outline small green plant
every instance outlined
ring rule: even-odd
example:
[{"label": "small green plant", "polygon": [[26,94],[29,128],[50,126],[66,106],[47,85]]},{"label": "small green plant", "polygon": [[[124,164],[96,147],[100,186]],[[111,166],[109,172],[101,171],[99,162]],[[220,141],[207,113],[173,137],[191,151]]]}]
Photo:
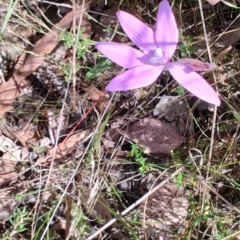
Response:
[{"label": "small green plant", "polygon": [[[59,65],[59,69],[63,71],[65,79],[65,81],[69,81],[71,80],[72,70],[71,72],[72,66],[73,65],[61,63]],[[76,65],[76,71],[79,71],[80,69],[80,67],[77,63]]]},{"label": "small green plant", "polygon": [[1,121],[2,124],[6,124],[7,122],[6,118],[2,118]]},{"label": "small green plant", "polygon": [[139,221],[141,214],[141,210],[139,209],[134,213],[132,221],[133,220],[135,222]]},{"label": "small green plant", "polygon": [[111,25],[107,25],[105,29],[102,31],[105,32],[109,35],[113,32],[112,26]]},{"label": "small green plant", "polygon": [[90,234],[91,232],[91,230],[89,224],[89,218],[83,213],[81,208],[79,208],[74,202],[71,211],[71,215],[73,219],[72,220],[72,227],[73,225],[76,230],[77,228],[78,233],[77,233],[83,240],[83,237]]},{"label": "small green plant", "polygon": [[175,177],[177,178],[174,178],[174,183],[175,183],[177,188],[179,189],[182,185],[183,181],[183,175],[184,174],[180,173]]},{"label": "small green plant", "polygon": [[91,80],[97,77],[104,71],[111,67],[113,63],[109,60],[110,59],[105,58],[101,60],[100,60],[98,64],[94,67],[89,70],[86,74],[86,78],[87,80]]},{"label": "small green plant", "polygon": [[180,151],[176,149],[177,150],[171,150],[170,153],[171,156],[173,161],[176,163],[182,163],[183,162],[181,156],[181,152]]},{"label": "small green plant", "polygon": [[[86,55],[89,45],[89,39],[84,38],[83,35],[82,31],[80,31],[79,36],[79,41],[78,41],[76,46],[77,48],[77,57],[78,59],[81,58],[85,61],[86,61]],[[76,41],[73,35],[67,31],[65,30],[63,30],[61,34],[60,39],[64,44],[67,48],[72,48],[76,43]]]},{"label": "small green plant", "polygon": [[196,50],[196,49],[193,45],[192,47],[192,43],[194,39],[194,37],[192,36],[187,36],[185,41],[184,42],[184,43],[179,46],[180,52],[182,58],[188,57],[192,57],[191,56]]},{"label": "small green plant", "polygon": [[140,168],[138,169],[141,174],[142,175],[143,175],[148,171],[151,169],[151,165],[147,163],[146,162],[147,158],[143,157],[142,154],[144,153],[145,149],[140,147],[136,144],[132,144],[131,146],[131,150],[128,156],[135,158],[135,160],[140,166]]},{"label": "small green plant", "polygon": [[33,146],[33,151],[37,153],[37,154],[41,154],[45,152],[46,152],[46,148],[44,147],[37,146]]},{"label": "small green plant", "polygon": [[25,207],[22,209],[18,209],[14,212],[12,217],[9,220],[12,226],[10,230],[9,228],[2,236],[1,239],[4,240],[10,239],[14,239],[14,235],[16,237],[17,234],[20,234],[29,229],[29,227],[27,227],[28,222],[31,218],[30,219],[29,214]]},{"label": "small green plant", "polygon": [[176,92],[178,96],[183,96],[185,92],[185,89],[181,86],[179,86],[176,88]]},{"label": "small green plant", "polygon": [[62,30],[60,38],[61,42],[62,40],[64,44],[67,48],[72,48],[75,42],[74,38],[68,31],[64,30]]},{"label": "small green plant", "polygon": [[222,124],[219,124],[218,128],[219,126],[219,131],[222,132],[230,131],[234,130],[234,126],[235,127],[233,123],[234,122],[230,122],[226,121]]}]

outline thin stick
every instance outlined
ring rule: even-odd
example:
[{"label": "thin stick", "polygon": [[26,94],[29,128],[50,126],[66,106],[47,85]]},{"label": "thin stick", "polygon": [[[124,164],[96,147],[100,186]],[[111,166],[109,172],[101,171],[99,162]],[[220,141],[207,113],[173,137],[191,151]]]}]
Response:
[{"label": "thin stick", "polygon": [[[210,146],[208,160],[207,165],[207,169],[206,174],[205,181],[208,182],[209,176],[209,171],[211,164],[211,162],[213,151],[214,138],[216,122],[217,112],[217,106],[215,106],[214,110],[212,127],[211,136]],[[212,60],[210,48],[208,40],[207,32],[205,22],[205,20],[202,8],[202,4],[201,0],[198,0],[200,11],[201,18],[202,22],[203,29],[206,45],[209,58],[210,62],[212,62]],[[203,213],[205,199],[209,190],[206,186],[203,192],[203,199],[201,209],[201,213]],[[215,75],[213,71],[213,76],[215,84],[216,89],[218,90],[217,87],[217,80]],[[199,222],[198,229],[200,232],[200,224]]]}]

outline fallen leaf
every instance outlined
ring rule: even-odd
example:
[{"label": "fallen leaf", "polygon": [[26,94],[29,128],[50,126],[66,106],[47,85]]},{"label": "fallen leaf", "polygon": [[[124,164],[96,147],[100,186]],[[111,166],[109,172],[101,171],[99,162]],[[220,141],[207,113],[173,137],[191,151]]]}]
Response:
[{"label": "fallen leaf", "polygon": [[37,131],[37,127],[33,124],[31,123],[29,123],[21,129],[14,131],[9,127],[5,124],[0,124],[0,130],[1,130],[3,134],[12,139],[21,143],[22,146],[26,147],[30,147],[37,146],[39,140],[43,138],[43,136]]},{"label": "fallen leaf", "polygon": [[[12,160],[16,162],[21,161],[27,158],[28,157],[28,153],[27,149],[22,147],[23,146],[17,146],[15,142],[11,139],[2,135],[1,137],[0,135],[0,150],[3,154],[1,158],[3,159],[1,160]],[[15,165],[15,163],[12,164]]]},{"label": "fallen leaf", "polygon": [[106,97],[105,92],[99,90],[95,87],[89,86],[89,85],[85,83],[81,83],[81,85],[82,89],[86,92],[87,96],[87,98],[94,102],[96,102],[98,103],[97,106],[100,112],[103,112],[107,107],[108,105],[109,112],[113,106],[111,103],[109,107],[109,101]]},{"label": "fallen leaf", "polygon": [[[73,148],[76,144],[80,144],[81,141],[86,137],[89,132],[89,130],[84,130],[86,131],[78,132],[76,133],[71,136],[64,142],[59,144],[58,148],[56,152],[55,159],[58,159],[63,157],[70,153],[72,153],[73,149]],[[51,155],[54,153],[54,149],[51,149],[49,152],[50,156]]]},{"label": "fallen leaf", "polygon": [[[89,134],[89,130],[84,130],[86,131],[78,132],[76,133],[71,136],[65,141],[64,142],[59,144],[56,151],[54,147],[53,148],[49,150],[48,155],[47,157],[42,157],[37,160],[37,164],[39,164],[50,161],[52,156],[54,155],[54,159],[57,160],[61,159],[74,151],[74,149],[77,144],[79,145],[82,140]],[[54,154],[55,152],[55,156]]]},{"label": "fallen leaf", "polygon": [[84,83],[81,83],[82,90],[83,89],[86,93],[88,98],[93,101],[98,101],[100,98],[105,96],[105,93],[99,90],[95,87],[90,86]]},{"label": "fallen leaf", "polygon": [[230,46],[219,52],[215,59],[220,62],[222,63],[223,59],[231,50],[233,48],[231,44]]},{"label": "fallen leaf", "polygon": [[171,126],[164,122],[159,120],[153,119],[144,118],[144,119],[131,123],[128,127],[125,133],[123,133],[128,139],[136,143],[142,147],[146,147],[145,153],[169,153],[170,151],[175,149],[181,145],[185,139],[176,132]]},{"label": "fallen leaf", "polygon": [[58,219],[58,221],[54,223],[51,227],[51,230],[54,231],[61,230],[65,230],[66,228],[66,220],[64,219]]},{"label": "fallen leaf", "polygon": [[8,190],[4,189],[3,188],[0,192],[0,223],[5,224],[5,220],[6,222],[11,216],[13,211],[17,204],[17,203],[14,197],[13,196],[13,191]]},{"label": "fallen leaf", "polygon": [[0,169],[0,186],[1,186],[6,183],[10,181],[14,181],[14,180],[18,175],[16,171],[15,170],[16,164],[17,166],[17,161],[14,161],[6,159],[2,161],[1,160]]}]

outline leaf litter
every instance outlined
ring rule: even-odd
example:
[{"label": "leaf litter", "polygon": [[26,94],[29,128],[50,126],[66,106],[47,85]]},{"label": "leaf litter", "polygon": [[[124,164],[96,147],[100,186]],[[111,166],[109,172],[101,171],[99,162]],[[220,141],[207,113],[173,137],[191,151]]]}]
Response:
[{"label": "leaf litter", "polygon": [[[23,205],[31,212],[35,209],[43,216],[57,204],[53,201],[59,200],[67,181],[71,181],[67,196],[72,202],[67,209],[61,205],[55,215],[57,219],[49,229],[57,240],[65,236],[88,239],[108,221],[112,221],[115,216],[149,192],[155,184],[168,179],[169,173],[189,157],[186,150],[193,146],[185,142],[189,137],[198,139],[194,146],[198,148],[209,141],[201,136],[200,132],[209,136],[212,113],[202,102],[196,108],[194,99],[176,96],[173,90],[176,86],[164,73],[161,77],[161,81],[157,80],[157,86],[125,93],[107,94],[103,90],[109,81],[119,73],[119,69],[113,64],[100,57],[92,47],[85,56],[85,60],[75,60],[83,69],[76,71],[77,111],[72,108],[72,90],[68,94],[67,99],[63,99],[64,94],[69,90],[59,67],[59,63],[71,63],[72,49],[66,49],[58,54],[58,48],[60,31],[71,27],[74,12],[77,23],[82,11],[81,7],[67,13],[50,31],[45,33],[35,44],[30,55],[23,54],[15,59],[15,65],[10,67],[12,74],[4,72],[5,81],[0,86],[0,113],[3,122],[1,128],[1,146],[0,185],[3,190],[13,186],[23,196],[20,201],[20,210]],[[139,239],[176,239],[176,234],[198,235],[191,225],[193,218],[189,210],[199,211],[200,202],[193,206],[193,202],[203,198],[200,190],[195,197],[196,179],[184,178],[179,182],[169,177],[168,183],[152,194],[133,211],[134,216],[122,216],[121,220],[126,221],[123,225],[119,222],[100,234],[102,238],[131,239],[136,233]],[[119,7],[117,3],[102,1],[88,1],[84,8],[86,13],[91,3],[91,17],[96,17],[96,21],[90,23],[84,16],[83,24],[87,31],[83,33],[84,38],[96,41],[105,40],[112,40],[130,45],[130,41],[121,32],[121,28],[116,26],[115,12],[119,9],[123,9],[146,21],[146,12],[158,6],[150,2],[131,7],[130,3]],[[226,160],[228,166],[234,165],[234,178],[237,182],[236,172],[238,152],[231,154],[231,146],[237,146],[237,136],[227,118],[233,117],[229,114],[219,118],[229,124],[224,129],[219,121],[219,136],[228,136],[226,149],[221,148],[223,141],[216,138],[215,151],[211,162],[217,165],[221,158],[221,151],[226,150],[228,156]],[[16,208],[16,192],[5,196],[8,200],[5,205],[3,197],[0,201],[1,220],[0,234],[13,230],[10,220]],[[224,71],[224,65],[230,53],[234,53],[238,37],[237,32],[221,39],[226,50],[217,50],[216,60],[221,62],[220,70]],[[142,157],[147,159],[148,169],[141,178],[138,171],[140,163],[129,156],[129,140],[146,149]],[[103,123],[90,144],[91,148],[85,152],[93,133],[108,105],[110,106],[107,112],[109,121]],[[190,15],[185,15],[183,23],[184,34],[196,35],[200,32],[190,32],[194,29],[188,24],[195,20],[187,21]],[[55,121],[52,128],[53,141],[49,135],[50,121],[45,115],[48,110],[52,112],[55,120],[60,119],[64,124]],[[214,180],[228,185],[228,181],[222,175],[222,167],[218,165],[220,174]],[[14,237],[19,240],[21,235],[31,239],[29,226],[22,234],[16,233]],[[196,162],[196,169],[191,165],[191,169],[204,177],[206,173]],[[82,214],[81,227],[73,226],[73,218],[78,218]],[[224,197],[232,199],[231,192],[219,187]],[[37,219],[33,225],[37,227],[46,224]],[[184,11],[192,11],[187,2],[183,4]],[[62,103],[66,104],[63,115],[59,116]],[[147,92],[143,98],[135,97],[142,91]],[[53,64],[48,56],[56,51],[57,56],[52,58]],[[229,109],[240,110],[229,99],[232,105]],[[74,169],[80,161],[76,174],[72,179]],[[218,211],[226,209],[217,202]],[[59,91],[54,91],[61,83],[64,87]],[[227,39],[229,37],[232,45],[230,50]],[[59,101],[59,105],[52,104],[52,100]],[[208,199],[214,207],[215,199]],[[233,80],[229,85],[236,90]],[[222,8],[221,1],[214,6]],[[149,27],[154,25],[149,17]],[[167,158],[161,159],[161,153],[165,154]],[[170,87],[163,82],[170,80]],[[202,56],[198,56],[200,60],[208,60]],[[48,183],[47,178],[49,170],[51,172]],[[42,206],[38,205],[39,199],[43,202]],[[227,169],[230,177],[232,169]],[[135,233],[130,237],[129,230]],[[73,125],[77,127],[72,134]],[[205,212],[200,213],[207,219]],[[155,101],[160,95],[160,102]],[[201,110],[201,117],[196,110]],[[87,206],[92,201],[92,208]],[[42,193],[47,185],[48,190]],[[236,200],[239,194],[235,191]],[[134,107],[130,102],[134,99]],[[197,127],[193,119],[199,123]],[[60,136],[56,136],[60,128]],[[137,220],[131,225],[132,219]],[[124,136],[128,141],[122,141]],[[144,182],[147,178],[147,188]],[[34,94],[38,98],[35,102]],[[138,226],[135,222],[142,222]],[[77,186],[80,190],[74,191]],[[63,205],[68,201],[63,200]],[[237,95],[233,98],[237,101]],[[25,193],[31,197],[25,197]],[[196,23],[195,28],[200,26]],[[110,98],[114,101],[109,103]],[[24,92],[28,89],[29,93]]]}]

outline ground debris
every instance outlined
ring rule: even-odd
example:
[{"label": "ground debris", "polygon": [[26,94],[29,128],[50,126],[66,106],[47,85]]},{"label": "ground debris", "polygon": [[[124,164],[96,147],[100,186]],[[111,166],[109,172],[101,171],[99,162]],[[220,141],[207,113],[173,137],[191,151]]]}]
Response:
[{"label": "ground debris", "polygon": [[184,187],[178,188],[177,189],[176,184],[168,184],[156,191],[152,194],[143,202],[138,207],[141,211],[141,221],[143,224],[143,226],[139,233],[142,239],[160,239],[170,240],[175,239],[174,234],[178,234],[182,232],[186,223],[187,212],[189,205],[189,203],[186,197]]},{"label": "ground debris", "polygon": [[194,135],[194,131],[192,113],[191,113],[186,101],[182,100],[179,96],[163,96],[155,107],[153,114],[155,116],[165,117],[165,118],[176,131],[180,134],[188,137]]},{"label": "ground debris", "polygon": [[17,204],[17,203],[14,198],[13,195],[10,190],[2,189],[4,190],[0,190],[0,223],[4,224],[11,216],[13,211]]},{"label": "ground debris", "polygon": [[144,118],[144,119],[130,123],[126,130],[126,132],[122,131],[125,137],[132,141],[137,143],[142,147],[146,147],[145,153],[168,153],[172,150],[176,149],[178,147],[183,143],[185,139],[181,136],[168,124],[160,120]]}]

